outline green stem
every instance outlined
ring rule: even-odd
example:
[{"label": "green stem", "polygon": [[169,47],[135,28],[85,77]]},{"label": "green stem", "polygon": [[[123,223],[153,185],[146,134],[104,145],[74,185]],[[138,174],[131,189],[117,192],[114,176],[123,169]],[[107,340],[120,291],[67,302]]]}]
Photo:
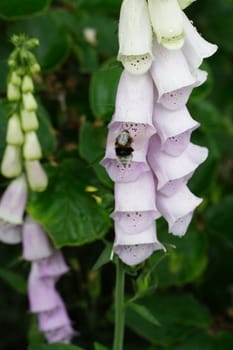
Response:
[{"label": "green stem", "polygon": [[125,274],[124,270],[123,265],[120,260],[121,259],[117,259],[116,268],[116,277],[115,298],[115,324],[114,337],[113,350],[123,350],[124,334],[125,319],[124,300],[125,278]]}]

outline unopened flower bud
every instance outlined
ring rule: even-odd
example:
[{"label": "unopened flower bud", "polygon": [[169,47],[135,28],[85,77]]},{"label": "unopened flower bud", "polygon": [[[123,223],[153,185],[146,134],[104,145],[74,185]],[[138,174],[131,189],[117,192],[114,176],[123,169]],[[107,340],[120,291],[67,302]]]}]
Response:
[{"label": "unopened flower bud", "polygon": [[22,82],[22,89],[23,93],[32,92],[34,91],[34,86],[32,78],[28,75],[25,75]]},{"label": "unopened flower bud", "polygon": [[17,145],[22,145],[24,141],[24,137],[22,132],[19,118],[17,114],[13,114],[9,119],[7,129],[7,133],[6,140],[8,144]]},{"label": "unopened flower bud", "polygon": [[10,83],[18,87],[20,87],[22,81],[20,76],[14,71],[14,73],[13,71],[10,77]]},{"label": "unopened flower bud", "polygon": [[22,110],[21,111],[21,117],[22,129],[26,132],[30,131],[34,131],[38,129],[39,125],[37,117],[35,112],[33,111],[28,111],[24,109]]},{"label": "unopened flower bud", "polygon": [[184,43],[184,28],[182,11],[179,6],[177,0],[148,0],[149,9],[151,20],[152,26],[157,37],[158,43],[160,43],[168,49],[177,50],[181,48]]},{"label": "unopened flower bud", "polygon": [[11,84],[13,83],[8,83],[7,88],[7,97],[9,101],[16,101],[20,100],[21,96],[20,90],[18,86]]},{"label": "unopened flower bud", "polygon": [[7,145],[3,156],[1,167],[1,171],[4,176],[9,178],[16,177],[21,174],[22,170],[21,155],[21,151],[19,146],[11,145]]},{"label": "unopened flower bud", "polygon": [[41,69],[39,64],[37,63],[35,63],[31,65],[30,68],[31,73],[34,74],[39,73]]},{"label": "unopened flower bud", "polygon": [[42,166],[38,160],[33,160],[35,161],[26,161],[25,164],[27,176],[30,188],[34,191],[41,192],[45,190],[48,184],[48,180],[47,175],[44,170]]},{"label": "unopened flower bud", "polygon": [[37,136],[35,132],[34,131],[30,131],[25,134],[25,140],[23,148],[23,155],[26,160],[37,160],[41,158],[42,157],[42,153],[40,144]]},{"label": "unopened flower bud", "polygon": [[23,93],[23,96],[22,94],[24,108],[29,111],[35,111],[38,107],[37,103],[35,99],[35,98],[31,92],[26,92],[28,93]]},{"label": "unopened flower bud", "polygon": [[85,40],[90,44],[94,46],[97,44],[96,31],[96,29],[94,28],[86,27],[85,29],[84,27],[83,33]]}]

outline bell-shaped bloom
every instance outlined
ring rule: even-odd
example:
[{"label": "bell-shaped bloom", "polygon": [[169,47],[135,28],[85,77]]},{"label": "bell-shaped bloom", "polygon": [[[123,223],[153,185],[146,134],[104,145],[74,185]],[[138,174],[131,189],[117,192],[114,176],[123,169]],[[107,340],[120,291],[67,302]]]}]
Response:
[{"label": "bell-shaped bloom", "polygon": [[47,175],[44,170],[42,166],[38,160],[35,160],[31,161],[25,161],[25,163],[26,173],[30,188],[34,191],[41,192],[45,190],[48,184],[48,180]]},{"label": "bell-shaped bloom", "polygon": [[196,28],[194,27],[185,14],[183,14],[184,20],[185,30],[186,36],[184,45],[182,49],[191,70],[192,71],[196,70],[202,63],[204,58],[206,58],[212,56],[217,50],[217,45],[210,43],[203,38],[198,32]]},{"label": "bell-shaped bloom", "polygon": [[206,159],[208,154],[208,150],[204,147],[197,146],[191,143],[188,146],[184,152],[180,156],[176,157],[167,154],[161,151],[160,146],[160,142],[159,138],[156,134],[150,141],[148,153],[148,161],[155,174],[157,178],[158,182],[157,190],[163,194],[167,196],[172,196],[189,180],[196,169]]},{"label": "bell-shaped bloom", "polygon": [[32,79],[31,76],[27,75],[26,74],[23,78],[22,83],[22,91],[23,93],[32,92],[34,91],[34,84]]},{"label": "bell-shaped bloom", "polygon": [[54,253],[54,249],[51,244],[46,233],[44,231],[42,227],[29,216],[27,216],[24,222],[23,227],[22,237],[23,249],[23,259],[30,261],[36,261],[50,257]]},{"label": "bell-shaped bloom", "polygon": [[148,0],[149,12],[151,20],[152,26],[156,35],[158,42],[160,43],[168,49],[172,50],[176,50],[180,49],[183,45],[184,41],[184,26],[182,12],[177,1],[178,0]]},{"label": "bell-shaped bloom", "polygon": [[[101,163],[106,169],[109,175],[113,181],[118,182],[127,182],[134,181],[144,172],[149,170],[149,167],[147,163],[146,158],[148,144],[149,138],[151,134],[151,129],[147,127],[147,133],[144,134],[145,138],[145,142],[143,144],[140,137],[138,137],[140,146],[141,147],[137,146],[137,142],[132,142],[130,155],[127,162],[122,163],[120,158],[117,156],[116,147],[116,138],[120,135],[121,131],[127,130],[127,122],[125,126],[124,122],[121,126],[114,126],[110,127],[107,140],[106,151],[105,156]],[[143,128],[136,124],[134,127],[141,132]]]},{"label": "bell-shaped bloom", "polygon": [[37,160],[41,158],[42,156],[42,152],[40,144],[37,136],[35,132],[34,131],[30,131],[25,133],[25,141],[23,147],[23,155],[26,160]]},{"label": "bell-shaped bloom", "polygon": [[9,225],[3,224],[0,220],[0,241],[7,244],[17,244],[21,242],[22,238],[22,226],[20,225]]},{"label": "bell-shaped bloom", "polygon": [[[159,45],[155,40],[153,50],[155,58],[150,71],[155,84],[157,89],[158,94],[157,98],[158,102],[163,103],[164,95],[171,93],[183,88],[187,88],[191,87],[191,91],[196,81],[195,77],[190,73],[189,67],[187,63],[184,55],[181,50],[171,51],[168,50],[161,45]],[[176,108],[174,105],[174,109]]]},{"label": "bell-shaped bloom", "polygon": [[72,325],[68,325],[50,331],[46,331],[45,334],[46,340],[47,338],[48,343],[55,343],[59,342],[67,344],[69,344],[76,333],[71,326]]},{"label": "bell-shaped bloom", "polygon": [[155,192],[154,181],[153,176],[151,171],[141,174],[140,176],[136,181],[127,183],[115,183],[115,209],[112,215],[112,217],[123,230],[128,233],[139,233],[147,228],[154,220],[160,216],[160,214],[157,209],[155,205]]},{"label": "bell-shaped bloom", "polygon": [[21,118],[22,128],[25,132],[32,131],[38,130],[39,124],[35,111],[28,111],[24,109],[22,109],[20,113]]},{"label": "bell-shaped bloom", "polygon": [[181,9],[185,9],[187,7],[195,1],[197,0],[178,0],[179,6],[180,4]]},{"label": "bell-shaped bloom", "polygon": [[125,264],[130,265],[135,265],[140,263],[147,259],[154,251],[164,249],[163,245],[157,240],[156,231],[156,226],[154,222],[153,222],[145,229],[139,233],[132,233],[130,234],[124,230],[124,229],[116,220],[115,225],[115,232],[114,251]]},{"label": "bell-shaped bloom", "polygon": [[183,236],[186,232],[191,221],[194,209],[202,202],[202,199],[195,196],[191,192],[185,184],[174,195],[169,197],[159,193],[157,195],[156,204],[159,210],[168,223],[169,227],[169,232],[177,236]]},{"label": "bell-shaped bloom", "polygon": [[54,278],[56,279],[69,271],[69,269],[64,259],[62,252],[59,250],[55,250],[53,254],[48,257],[43,259],[39,261],[39,276],[42,278]]},{"label": "bell-shaped bloom", "polygon": [[122,73],[119,83],[117,91],[115,106],[115,112],[112,121],[110,125],[114,123],[131,122],[140,124],[141,123],[149,125],[147,126],[152,126],[152,119],[154,99],[154,91],[153,82],[149,74],[146,74],[138,76],[133,75],[124,70]]},{"label": "bell-shaped bloom", "polygon": [[10,178],[16,177],[20,175],[22,172],[21,152],[21,148],[19,146],[8,144],[5,149],[3,156],[1,167],[1,172],[5,177]]},{"label": "bell-shaped bloom", "polygon": [[60,304],[59,302],[58,306],[51,310],[42,312],[38,315],[39,326],[39,330],[43,332],[54,330],[58,328],[67,326],[71,326],[71,322],[67,313],[66,308],[62,300],[60,298]]},{"label": "bell-shaped bloom", "polygon": [[19,146],[23,144],[24,140],[23,132],[22,132],[19,118],[17,114],[14,114],[9,118],[7,128],[6,142],[9,144],[14,145],[19,145]]},{"label": "bell-shaped bloom", "polygon": [[146,0],[123,0],[120,13],[119,28],[119,47],[118,60],[121,61],[126,70],[133,74],[143,74],[148,71],[151,65],[153,57],[152,56],[152,31],[149,17],[147,4]]},{"label": "bell-shaped bloom", "polygon": [[161,150],[173,156],[179,156],[186,148],[190,141],[190,138],[192,131],[199,127],[199,123],[194,120],[191,116],[187,108],[185,107],[175,111],[169,110],[157,103],[156,103],[154,108],[153,121],[161,141]]},{"label": "bell-shaped bloom", "polygon": [[29,277],[28,286],[28,294],[29,300],[30,312],[34,313],[38,313],[51,310],[55,308],[60,305],[60,297],[55,288],[55,280],[50,278],[41,278],[39,274],[39,267],[37,262],[33,262],[31,270]]},{"label": "bell-shaped bloom", "polygon": [[0,205],[0,219],[2,223],[13,225],[17,225],[22,224],[23,220],[23,214],[25,209],[27,197],[27,186],[24,174],[11,182],[3,194],[1,198]]},{"label": "bell-shaped bloom", "polygon": [[10,101],[19,101],[21,97],[21,94],[19,86],[17,86],[13,84],[10,81],[7,85],[7,99]]}]

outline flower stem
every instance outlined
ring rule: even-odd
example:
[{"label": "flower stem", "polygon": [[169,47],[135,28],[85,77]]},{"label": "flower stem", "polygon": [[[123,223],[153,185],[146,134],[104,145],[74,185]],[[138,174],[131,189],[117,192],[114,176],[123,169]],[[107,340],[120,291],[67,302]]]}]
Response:
[{"label": "flower stem", "polygon": [[123,350],[124,334],[125,319],[124,300],[125,274],[122,262],[118,259],[117,258],[116,267],[116,276],[115,297],[115,324],[114,337],[113,350]]}]

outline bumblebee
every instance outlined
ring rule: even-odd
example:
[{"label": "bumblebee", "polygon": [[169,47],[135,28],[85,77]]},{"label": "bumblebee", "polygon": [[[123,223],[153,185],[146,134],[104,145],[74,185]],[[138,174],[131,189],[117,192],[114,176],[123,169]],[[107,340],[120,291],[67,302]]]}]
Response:
[{"label": "bumblebee", "polygon": [[131,146],[133,141],[133,140],[128,130],[124,130],[116,137],[115,144],[115,149],[116,155],[119,161],[122,165],[126,165],[127,164],[132,160],[133,156],[132,154],[134,150]]}]

